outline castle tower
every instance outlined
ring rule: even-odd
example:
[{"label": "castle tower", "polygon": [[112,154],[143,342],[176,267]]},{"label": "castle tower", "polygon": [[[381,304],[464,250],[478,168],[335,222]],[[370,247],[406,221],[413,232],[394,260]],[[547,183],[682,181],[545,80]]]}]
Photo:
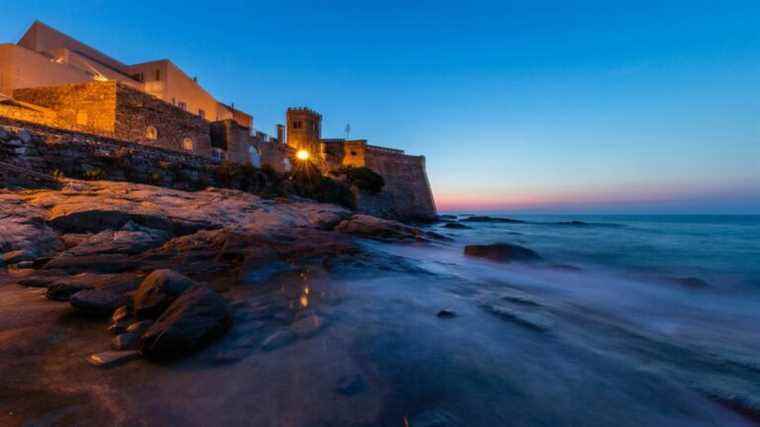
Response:
[{"label": "castle tower", "polygon": [[306,150],[312,157],[320,156],[321,128],[322,115],[306,107],[303,108],[289,108],[287,111],[287,145],[297,150]]}]

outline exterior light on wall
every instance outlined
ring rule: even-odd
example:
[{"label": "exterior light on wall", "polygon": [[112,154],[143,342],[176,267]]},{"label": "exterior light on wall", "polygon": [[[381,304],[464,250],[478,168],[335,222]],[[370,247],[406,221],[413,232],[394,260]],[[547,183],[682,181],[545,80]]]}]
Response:
[{"label": "exterior light on wall", "polygon": [[304,150],[299,150],[296,154],[297,159],[304,161],[308,160],[310,157],[310,155],[308,151]]}]

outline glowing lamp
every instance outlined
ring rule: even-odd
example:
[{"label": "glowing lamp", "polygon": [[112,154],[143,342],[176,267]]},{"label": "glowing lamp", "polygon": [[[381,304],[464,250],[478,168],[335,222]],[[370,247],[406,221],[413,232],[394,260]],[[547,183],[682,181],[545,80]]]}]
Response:
[{"label": "glowing lamp", "polygon": [[296,154],[297,159],[304,161],[309,159],[310,155],[308,151],[304,150],[299,150]]}]

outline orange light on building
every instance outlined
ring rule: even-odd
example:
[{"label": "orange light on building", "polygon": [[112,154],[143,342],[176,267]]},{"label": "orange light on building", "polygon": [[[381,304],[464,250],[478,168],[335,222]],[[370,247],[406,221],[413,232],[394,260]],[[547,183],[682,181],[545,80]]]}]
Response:
[{"label": "orange light on building", "polygon": [[296,154],[297,159],[304,161],[309,159],[310,157],[310,155],[308,151],[304,150],[299,150]]}]

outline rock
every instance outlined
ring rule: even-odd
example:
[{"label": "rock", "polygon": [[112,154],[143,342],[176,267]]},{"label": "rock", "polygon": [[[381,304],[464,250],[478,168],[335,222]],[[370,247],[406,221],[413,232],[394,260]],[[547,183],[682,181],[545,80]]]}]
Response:
[{"label": "rock", "polygon": [[9,268],[20,269],[30,269],[35,266],[33,261],[22,261],[16,263],[9,266]]},{"label": "rock", "polygon": [[442,309],[444,310],[440,310],[437,314],[437,317],[446,319],[456,317],[456,313],[452,311],[447,309]]},{"label": "rock", "polygon": [[30,261],[34,261],[39,255],[36,250],[32,249],[22,249],[24,250],[19,250],[8,252],[3,255],[2,259],[4,263],[9,265],[24,262]]},{"label": "rock", "polygon": [[111,345],[112,349],[117,351],[134,350],[138,349],[140,335],[136,333],[130,333],[129,332],[120,334],[113,338]]},{"label": "rock", "polygon": [[142,320],[144,321],[135,322],[129,325],[126,330],[127,332],[136,334],[141,336],[145,332],[155,323],[151,320]]},{"label": "rock", "polygon": [[168,306],[181,294],[196,284],[185,276],[172,270],[164,269],[154,271],[143,280],[133,298],[133,309],[135,314],[138,319],[154,319],[161,315]]},{"label": "rock", "polygon": [[47,289],[46,296],[48,299],[56,301],[69,301],[72,296],[80,291],[93,289],[93,286],[82,283],[76,283],[65,282],[54,284]]},{"label": "rock", "polygon": [[472,228],[468,226],[457,222],[448,222],[442,227],[450,229],[470,229]]},{"label": "rock", "polygon": [[140,353],[137,351],[109,351],[101,353],[95,354],[88,357],[86,361],[95,366],[107,368],[117,366],[140,357]]},{"label": "rock", "polygon": [[21,129],[18,133],[18,137],[23,143],[27,144],[31,142],[32,141],[32,137],[31,133],[27,130],[25,129]]},{"label": "rock", "polygon": [[464,250],[465,255],[475,257],[485,258],[494,261],[507,263],[514,261],[537,261],[542,259],[535,251],[518,245],[503,243],[498,244],[484,245],[467,245]]},{"label": "rock", "polygon": [[132,317],[132,313],[128,305],[123,305],[115,310],[113,314],[111,319],[112,323],[116,323],[125,321],[129,321]]},{"label": "rock", "polygon": [[108,332],[113,335],[118,335],[126,333],[128,328],[131,323],[125,319],[120,321],[114,322],[108,327]]},{"label": "rock", "polygon": [[267,337],[262,344],[262,349],[265,351],[270,351],[286,346],[296,340],[297,338],[296,334],[289,330],[280,330]]},{"label": "rock", "polygon": [[99,289],[109,290],[121,294],[131,291],[137,288],[138,276],[133,274],[105,274],[84,273],[73,276],[65,276],[56,278],[50,282],[46,295],[48,299],[59,301],[68,301],[72,295],[84,290]]},{"label": "rock", "polygon": [[140,341],[140,348],[144,356],[155,359],[172,359],[186,355],[203,347],[222,335],[230,328],[232,320],[229,309],[225,300],[213,290],[201,285],[194,285],[179,296],[143,335]]},{"label": "rock", "polygon": [[493,223],[511,223],[518,224],[525,223],[525,221],[517,220],[509,218],[503,218],[484,216],[470,216],[465,218],[461,219],[461,221],[470,222]]},{"label": "rock", "polygon": [[352,396],[360,393],[366,390],[367,386],[366,382],[362,376],[358,374],[354,375],[349,375],[341,377],[338,381],[335,391],[340,394],[346,396]]},{"label": "rock", "polygon": [[0,253],[19,251],[30,251],[41,257],[46,256],[60,250],[63,246],[56,233],[46,222],[48,213],[46,209],[29,205],[23,200],[21,195],[13,192],[0,192]]},{"label": "rock", "polygon": [[335,230],[346,233],[368,238],[385,241],[390,240],[445,240],[446,238],[435,233],[424,231],[418,228],[409,226],[396,221],[387,220],[367,215],[357,214],[346,220],[339,223]]},{"label": "rock", "polygon": [[70,298],[69,303],[80,312],[91,315],[102,316],[109,316],[119,307],[127,303],[129,298],[125,293],[121,293],[105,289],[92,289],[90,290],[83,290],[73,294]]}]

